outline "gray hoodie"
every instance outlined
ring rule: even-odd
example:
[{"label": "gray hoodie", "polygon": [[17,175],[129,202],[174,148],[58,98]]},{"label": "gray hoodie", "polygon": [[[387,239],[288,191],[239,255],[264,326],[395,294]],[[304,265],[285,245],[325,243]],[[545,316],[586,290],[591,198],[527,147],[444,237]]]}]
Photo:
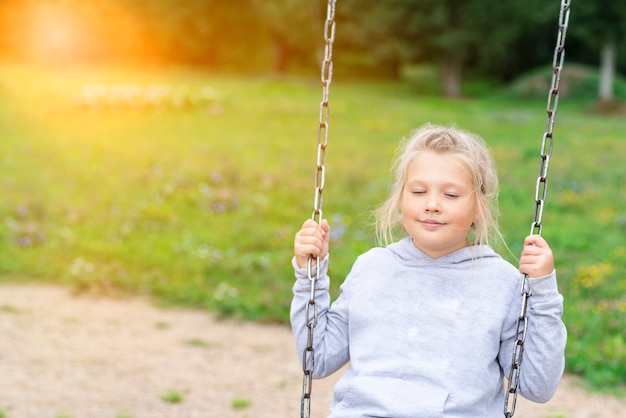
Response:
[{"label": "gray hoodie", "polygon": [[[341,294],[330,307],[328,257],[320,263],[320,279],[316,285],[317,324],[314,330],[314,378],[323,378],[333,373],[349,362],[349,368],[336,385],[329,418],[366,417],[502,417],[504,408],[504,389],[503,376],[508,375],[512,359],[516,324],[521,311],[520,289],[522,276],[516,268],[486,246],[467,247],[437,259],[432,259],[416,248],[408,237],[385,248],[374,248],[359,257],[341,287]],[[556,273],[529,281],[532,293],[527,311],[528,325],[518,393],[532,401],[546,402],[553,396],[563,372],[566,329],[561,319],[563,300],[557,289]],[[311,286],[306,269],[298,268],[294,261],[296,279],[291,310],[291,321],[298,354],[302,363],[308,332],[305,309],[310,297]]]}]

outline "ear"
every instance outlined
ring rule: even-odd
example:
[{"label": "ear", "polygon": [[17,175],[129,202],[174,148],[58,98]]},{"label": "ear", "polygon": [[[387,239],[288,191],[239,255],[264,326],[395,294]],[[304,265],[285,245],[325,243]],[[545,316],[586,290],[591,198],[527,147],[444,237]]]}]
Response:
[{"label": "ear", "polygon": [[475,229],[479,221],[480,216],[480,212],[479,209],[481,206],[478,201],[475,202],[474,211],[474,218],[471,226],[474,230]]}]

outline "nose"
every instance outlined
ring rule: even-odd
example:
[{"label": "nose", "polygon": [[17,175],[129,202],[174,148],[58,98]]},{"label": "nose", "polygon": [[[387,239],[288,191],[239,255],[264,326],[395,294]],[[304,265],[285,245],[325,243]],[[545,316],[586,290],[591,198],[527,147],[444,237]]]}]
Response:
[{"label": "nose", "polygon": [[425,211],[428,213],[436,213],[440,212],[440,206],[439,201],[435,195],[431,194],[426,202]]}]

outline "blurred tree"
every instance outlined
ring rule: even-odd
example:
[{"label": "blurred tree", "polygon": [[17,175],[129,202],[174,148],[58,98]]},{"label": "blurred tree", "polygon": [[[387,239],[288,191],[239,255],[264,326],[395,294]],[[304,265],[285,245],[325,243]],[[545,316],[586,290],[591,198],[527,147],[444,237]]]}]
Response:
[{"label": "blurred tree", "polygon": [[315,60],[316,55],[320,54],[315,52],[323,42],[323,21],[320,13],[319,6],[326,3],[316,0],[252,0],[253,10],[261,25],[269,35],[274,50],[274,71],[279,74],[285,74],[290,67],[292,63],[300,63],[309,64]]},{"label": "blurred tree", "polygon": [[[236,56],[238,51],[235,45],[249,43],[254,43],[257,38],[242,28],[254,32],[253,22],[250,18],[250,0],[238,0],[234,2],[225,2],[217,0],[199,0],[189,1],[167,0],[121,0],[141,12],[149,23],[155,43],[158,45],[159,53],[163,54],[167,60],[186,64],[201,65],[212,68],[224,63]],[[251,35],[247,38],[246,33]]]},{"label": "blurred tree", "polygon": [[315,60],[315,45],[312,31],[314,27],[320,31],[320,40],[322,28],[316,18],[319,2],[315,0],[235,0],[227,2],[216,0],[121,0],[144,12],[151,25],[155,39],[168,59],[189,64],[206,66],[210,68],[224,67],[243,69],[259,68],[268,65],[279,73],[284,73],[296,63]]},{"label": "blurred tree", "polygon": [[527,5],[514,0],[387,0],[383,2],[372,0],[343,0],[342,5],[342,35],[349,37],[345,47],[352,50],[359,49],[367,52],[379,70],[394,77],[399,76],[402,65],[414,62],[427,62],[437,64],[441,70],[445,96],[449,97],[460,97],[460,87],[463,70],[469,65],[479,71],[502,71],[510,63],[511,47],[514,41],[520,37],[524,28],[531,23],[532,14],[528,12]]},{"label": "blurred tree", "polygon": [[614,79],[618,63],[618,51],[621,56],[626,55],[626,48],[623,41],[626,37],[626,2],[609,0],[595,0],[591,2],[575,2],[572,6],[568,35],[578,39],[584,46],[595,51],[599,58],[600,80],[598,95],[600,102],[610,102],[614,100],[613,89]]},{"label": "blurred tree", "polygon": [[[273,71],[283,73],[315,68],[313,60],[321,58],[323,45],[322,30],[328,0],[0,0],[0,58],[27,61],[46,61],[64,64],[74,61],[105,63],[170,63],[249,72]],[[524,71],[551,63],[557,29],[559,0],[402,0],[338,0],[334,70],[354,77],[359,75],[398,78],[407,64],[428,64],[440,70],[447,97],[460,96],[461,79],[474,75],[500,82],[509,81]],[[612,98],[612,78],[617,69],[626,67],[626,44],[620,41],[626,36],[626,2],[597,0],[593,2],[573,2],[567,46],[567,60],[596,64],[599,51],[603,51],[601,62],[603,76],[599,94],[603,98]]]},{"label": "blurred tree", "polygon": [[551,65],[558,32],[558,25],[560,5],[560,0],[526,0],[516,12],[513,19],[518,22],[520,31],[502,55],[507,57],[501,61],[503,65],[494,72],[487,72],[505,81],[510,81],[517,77],[524,72],[539,67],[544,67]]}]

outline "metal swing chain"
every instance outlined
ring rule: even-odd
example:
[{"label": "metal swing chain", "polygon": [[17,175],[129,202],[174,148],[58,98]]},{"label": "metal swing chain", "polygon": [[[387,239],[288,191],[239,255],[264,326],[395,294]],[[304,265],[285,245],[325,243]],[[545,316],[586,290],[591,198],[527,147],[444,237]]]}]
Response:
[{"label": "metal swing chain", "polygon": [[[328,140],[329,98],[329,87],[331,83],[333,66],[332,57],[332,50],[335,32],[335,8],[336,0],[328,0],[326,21],[324,27],[325,51],[321,67],[322,97],[320,104],[319,122],[317,138],[317,159],[315,179],[315,188],[314,207],[312,219],[320,223],[323,218],[322,205],[325,177],[325,159]],[[319,268],[320,257],[310,257],[307,264],[308,278],[311,284],[310,298],[305,308],[306,322],[308,330],[307,345],[303,353],[303,382],[301,402],[301,418],[309,418],[311,407],[311,394],[314,365],[314,354],[313,339],[314,329],[317,324],[317,308],[315,300],[316,283],[319,279],[320,271],[318,267],[313,273],[313,261]]]},{"label": "metal swing chain", "polygon": [[[542,221],[544,205],[547,194],[548,178],[548,167],[553,147],[553,129],[558,106],[560,77],[564,61],[564,45],[569,21],[570,7],[571,0],[562,0],[559,18],[559,27],[556,45],[553,58],[553,71],[547,104],[547,115],[546,130],[542,138],[541,153],[541,161],[539,175],[536,182],[534,219],[530,230],[531,234],[542,234]],[[531,295],[527,274],[523,274],[521,287],[522,303],[521,312],[516,324],[515,342],[510,373],[508,377],[508,385],[505,399],[504,412],[505,417],[509,418],[514,415],[517,398],[517,391],[519,383],[524,347],[528,325],[527,311],[528,307],[528,300]]]}]

